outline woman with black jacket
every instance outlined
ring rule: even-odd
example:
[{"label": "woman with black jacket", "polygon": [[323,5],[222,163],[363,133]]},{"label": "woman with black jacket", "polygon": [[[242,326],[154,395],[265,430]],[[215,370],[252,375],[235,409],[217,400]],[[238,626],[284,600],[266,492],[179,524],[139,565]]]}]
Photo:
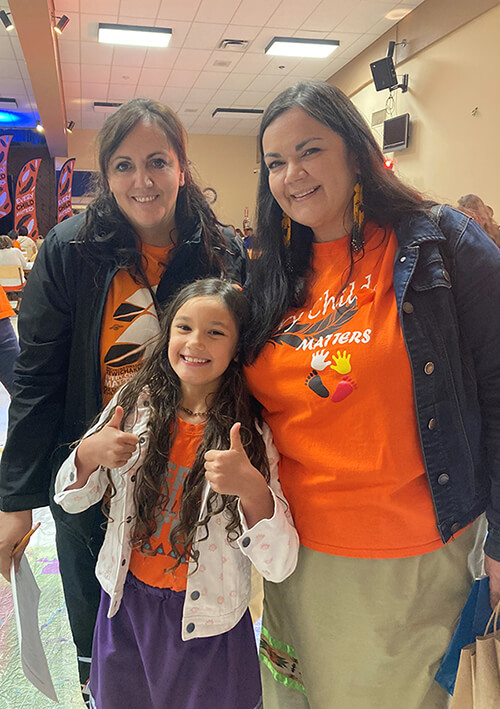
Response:
[{"label": "woman with black jacket", "polygon": [[[49,504],[53,476],[68,452],[68,446],[80,437],[112,394],[138,371],[156,342],[159,310],[180,286],[206,276],[222,276],[241,283],[245,274],[245,250],[229,229],[222,228],[192,177],[186,153],[184,128],[170,108],[148,99],[132,99],[107,119],[98,136],[99,169],[95,197],[86,211],[56,226],[48,235],[36,261],[25,290],[19,322],[21,352],[16,367],[15,391],[10,411],[9,430],[0,468],[0,572],[8,579],[12,548],[32,526],[32,509]],[[103,517],[99,505],[71,518],[54,504],[59,562],[71,627],[79,658],[80,679],[84,685],[88,677],[94,623],[99,601],[99,585],[94,574],[95,561],[103,539]],[[15,555],[18,564],[23,548]]]}]

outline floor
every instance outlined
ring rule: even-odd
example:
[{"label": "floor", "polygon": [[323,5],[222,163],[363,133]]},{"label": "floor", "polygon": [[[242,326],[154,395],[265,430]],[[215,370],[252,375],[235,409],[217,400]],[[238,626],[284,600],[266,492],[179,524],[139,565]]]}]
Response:
[{"label": "floor", "polygon": [[[61,709],[83,709],[78,680],[75,648],[72,641],[62,589],[55,547],[55,533],[53,520],[47,507],[34,511],[34,521],[41,521],[41,526],[33,536],[27,551],[27,556],[41,591],[39,610],[40,632]],[[21,665],[10,585],[0,576],[0,709],[50,709],[56,705],[33,687],[25,677]],[[9,395],[0,383],[0,454],[5,440]]]},{"label": "floor", "polygon": [[[55,546],[55,529],[48,507],[34,511],[34,522],[41,521],[41,526],[33,536],[27,551],[27,556],[41,591],[39,611],[40,632],[61,709],[84,709],[79,690],[75,648],[72,641],[62,589]],[[0,709],[51,709],[55,704],[34,688],[24,676],[20,659],[10,585],[0,576]],[[252,602],[250,606],[255,625],[257,645],[260,633],[260,617],[262,610],[262,590],[261,579],[256,572],[253,576]],[[0,456],[5,440],[9,400],[7,392],[0,383]],[[17,318],[11,318],[15,328]]]}]

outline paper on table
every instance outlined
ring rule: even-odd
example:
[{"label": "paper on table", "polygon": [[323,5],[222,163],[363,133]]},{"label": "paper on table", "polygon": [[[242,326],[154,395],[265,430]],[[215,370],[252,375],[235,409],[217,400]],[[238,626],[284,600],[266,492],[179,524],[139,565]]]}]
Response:
[{"label": "paper on table", "polygon": [[23,554],[18,572],[15,573],[13,560],[11,566],[11,581],[17,630],[22,665],[24,673],[28,680],[40,691],[55,702],[59,703],[55,691],[40,636],[38,618],[38,611],[40,591],[32,572],[27,557]]}]

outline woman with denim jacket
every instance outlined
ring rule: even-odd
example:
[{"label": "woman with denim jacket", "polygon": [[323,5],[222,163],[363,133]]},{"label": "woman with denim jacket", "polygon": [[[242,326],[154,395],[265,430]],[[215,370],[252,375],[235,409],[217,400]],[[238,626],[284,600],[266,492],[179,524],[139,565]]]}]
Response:
[{"label": "woman with denim jacket", "polygon": [[55,473],[68,453],[68,445],[79,438],[118,388],[139,370],[154,345],[159,330],[157,314],[179,287],[202,277],[226,275],[231,281],[244,282],[246,258],[242,246],[229,229],[221,227],[193,178],[187,156],[184,128],[173,111],[163,104],[147,99],[130,99],[106,120],[98,136],[99,171],[96,176],[95,197],[85,212],[57,225],[45,238],[26,287],[19,319],[21,353],[16,368],[16,393],[11,404],[8,435],[0,470],[0,572],[8,579],[12,548],[31,527],[32,509],[51,503],[56,523],[58,556],[71,627],[77,649],[82,685],[88,678],[93,630],[101,591],[94,573],[95,563],[103,538],[103,518],[99,505],[71,517],[51,501],[50,491]]},{"label": "woman with denim jacket", "polygon": [[[301,544],[296,572],[280,584],[266,583],[261,649],[265,709],[445,709],[450,698],[433,679],[476,574],[484,568],[490,576],[491,604],[500,600],[500,252],[476,224],[464,215],[426,200],[384,166],[383,156],[363,118],[340,90],[320,82],[303,82],[280,93],[265,111],[260,128],[261,167],[258,200],[257,240],[260,257],[251,264],[249,291],[259,323],[248,336],[255,357],[246,372],[251,391],[261,403],[281,457],[280,481],[291,508]],[[489,527],[484,552],[485,510]]]}]

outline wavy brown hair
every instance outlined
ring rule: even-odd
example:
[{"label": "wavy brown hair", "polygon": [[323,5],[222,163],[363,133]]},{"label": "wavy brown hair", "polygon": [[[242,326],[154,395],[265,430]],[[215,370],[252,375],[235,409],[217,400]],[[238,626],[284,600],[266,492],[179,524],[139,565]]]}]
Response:
[{"label": "wavy brown hair", "polygon": [[[135,521],[131,537],[133,547],[148,555],[147,546],[157,527],[157,514],[159,507],[168,501],[168,495],[165,491],[165,477],[173,440],[177,430],[177,410],[182,398],[180,380],[168,360],[168,347],[172,322],[179,308],[192,298],[206,296],[219,298],[230,313],[234,321],[241,341],[241,332],[248,316],[248,306],[245,296],[239,287],[220,279],[212,278],[198,281],[182,288],[169,304],[162,318],[160,338],[153,353],[138,375],[122,388],[116,402],[125,409],[122,424],[134,413],[139,395],[147,389],[150,406],[150,416],[148,424],[149,446],[144,462],[137,472],[134,493]],[[239,351],[223,375],[218,389],[211,404],[204,431],[204,436],[191,469],[184,481],[178,524],[171,532],[171,540],[176,562],[172,568],[176,568],[184,558],[190,558],[197,562],[198,554],[193,545],[198,528],[203,527],[208,536],[208,520],[216,514],[223,512],[227,521],[226,528],[229,540],[235,540],[241,531],[237,507],[238,497],[209,492],[206,515],[199,521],[201,497],[205,484],[204,457],[207,451],[213,449],[225,450],[230,448],[230,429],[235,422],[241,422],[242,441],[250,461],[269,482],[269,465],[264,443],[257,426],[260,419],[258,405],[248,392],[242,372],[243,352]]]}]

